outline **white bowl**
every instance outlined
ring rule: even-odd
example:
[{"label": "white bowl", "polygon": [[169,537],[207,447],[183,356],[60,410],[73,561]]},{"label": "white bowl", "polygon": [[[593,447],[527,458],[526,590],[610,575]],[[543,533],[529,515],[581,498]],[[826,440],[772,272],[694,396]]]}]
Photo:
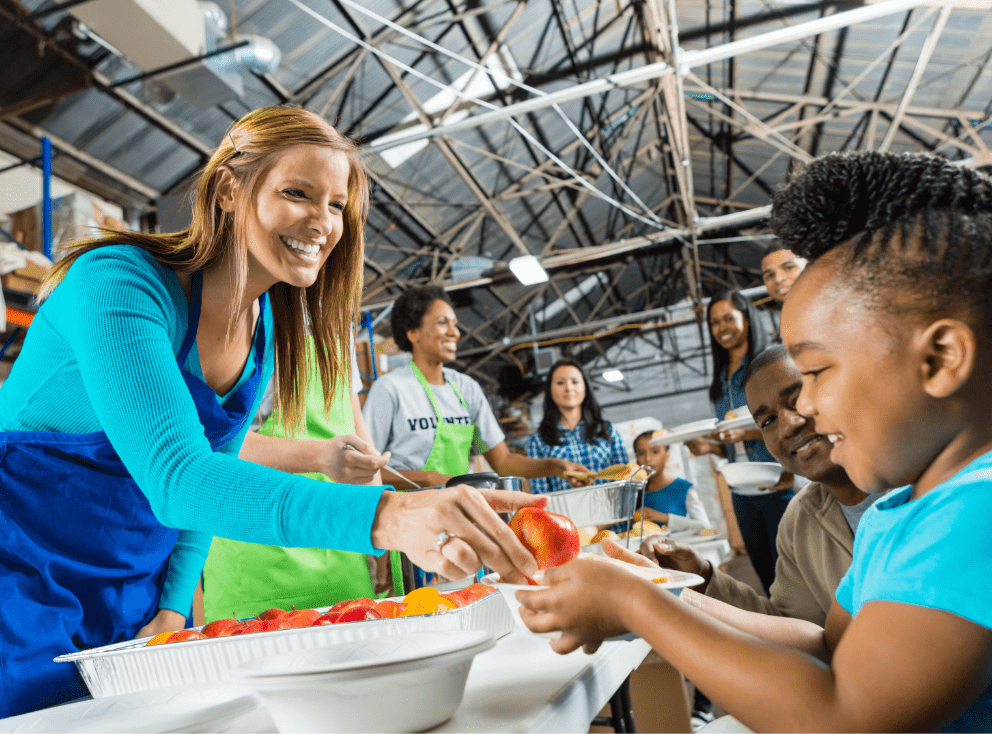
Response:
[{"label": "white bowl", "polygon": [[412,633],[336,645],[252,660],[235,669],[232,674],[261,696],[279,732],[416,732],[436,726],[450,718],[460,704],[474,655],[494,647],[495,641],[490,633],[480,630],[456,630],[439,633]]},{"label": "white bowl", "polygon": [[725,478],[729,486],[745,489],[759,490],[773,486],[780,480],[783,468],[780,464],[772,462],[735,462],[721,465],[716,468]]}]

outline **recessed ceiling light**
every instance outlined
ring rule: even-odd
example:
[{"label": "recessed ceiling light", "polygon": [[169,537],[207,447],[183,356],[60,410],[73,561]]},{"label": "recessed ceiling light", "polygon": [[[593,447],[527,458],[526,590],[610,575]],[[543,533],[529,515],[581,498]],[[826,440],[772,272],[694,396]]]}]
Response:
[{"label": "recessed ceiling light", "polygon": [[511,259],[509,263],[509,268],[523,285],[531,285],[548,281],[549,276],[536,257],[532,255],[528,255]]},{"label": "recessed ceiling light", "polygon": [[622,371],[615,369],[609,370],[602,373],[602,378],[609,382],[617,382],[623,380],[624,377]]}]

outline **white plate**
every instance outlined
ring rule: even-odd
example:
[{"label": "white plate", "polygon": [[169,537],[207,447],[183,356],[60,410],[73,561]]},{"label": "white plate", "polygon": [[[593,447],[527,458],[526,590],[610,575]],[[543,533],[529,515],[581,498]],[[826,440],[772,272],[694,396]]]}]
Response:
[{"label": "white plate", "polygon": [[671,429],[668,434],[650,439],[649,443],[653,445],[669,445],[673,443],[683,442],[708,435],[716,428],[718,422],[716,418],[710,418],[685,424]]},{"label": "white plate", "polygon": [[[498,579],[498,573],[483,578],[483,583],[488,583],[495,586],[500,590],[517,625],[532,634],[536,636],[548,639],[556,639],[562,636],[560,632],[537,633],[530,631],[521,619],[519,609],[521,605],[515,595],[515,591],[520,590],[524,591],[546,589],[550,587],[544,586],[529,586],[509,584],[503,584],[492,579]],[[668,589],[678,597],[683,588],[695,586],[705,581],[699,575],[672,570],[665,569],[660,572],[671,580],[656,584],[662,588]],[[614,641],[631,640],[639,638],[636,634],[628,632],[622,635],[607,638],[603,641]],[[643,568],[629,563],[631,572],[644,577]],[[586,547],[605,556],[597,544],[595,549],[591,546]]]},{"label": "white plate", "polygon": [[771,462],[734,462],[720,465],[716,468],[724,477],[731,488],[737,488],[753,490],[765,489],[774,485],[780,480],[783,468],[780,464]]},{"label": "white plate", "polygon": [[511,594],[517,590],[535,590],[546,589],[549,587],[542,585],[526,585],[505,583],[501,581],[498,573],[493,572],[485,576],[481,579],[481,583],[493,586],[505,594]]},{"label": "white plate", "polygon": [[727,419],[718,423],[715,428],[717,430],[735,430],[753,427],[758,427],[753,417],[749,413],[735,418]]}]

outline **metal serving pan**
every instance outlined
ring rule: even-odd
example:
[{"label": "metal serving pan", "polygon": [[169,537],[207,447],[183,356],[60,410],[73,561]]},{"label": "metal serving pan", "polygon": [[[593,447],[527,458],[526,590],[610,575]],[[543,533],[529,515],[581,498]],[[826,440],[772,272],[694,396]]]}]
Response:
[{"label": "metal serving pan", "polygon": [[547,493],[548,501],[547,510],[568,517],[579,527],[627,521],[629,523],[637,507],[639,498],[643,501],[643,492],[647,481],[620,480],[567,490]]},{"label": "metal serving pan", "polygon": [[255,658],[281,654],[337,643],[366,640],[395,634],[424,631],[486,630],[499,639],[514,628],[513,618],[501,593],[493,593],[465,607],[437,614],[355,622],[190,641],[145,647],[148,637],[57,657],[54,661],[75,664],[93,697],[98,698],[146,690],[230,680],[232,668]]}]

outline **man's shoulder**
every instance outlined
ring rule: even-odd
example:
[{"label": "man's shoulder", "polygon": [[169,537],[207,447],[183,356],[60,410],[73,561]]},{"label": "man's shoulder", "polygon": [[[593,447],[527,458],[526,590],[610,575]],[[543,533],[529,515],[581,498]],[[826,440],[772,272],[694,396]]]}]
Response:
[{"label": "man's shoulder", "polygon": [[819,482],[812,481],[801,488],[790,501],[780,521],[780,526],[784,525],[786,528],[795,527],[800,521],[800,517],[804,515],[815,517],[823,511],[827,500],[832,501],[832,497],[825,490]]}]

